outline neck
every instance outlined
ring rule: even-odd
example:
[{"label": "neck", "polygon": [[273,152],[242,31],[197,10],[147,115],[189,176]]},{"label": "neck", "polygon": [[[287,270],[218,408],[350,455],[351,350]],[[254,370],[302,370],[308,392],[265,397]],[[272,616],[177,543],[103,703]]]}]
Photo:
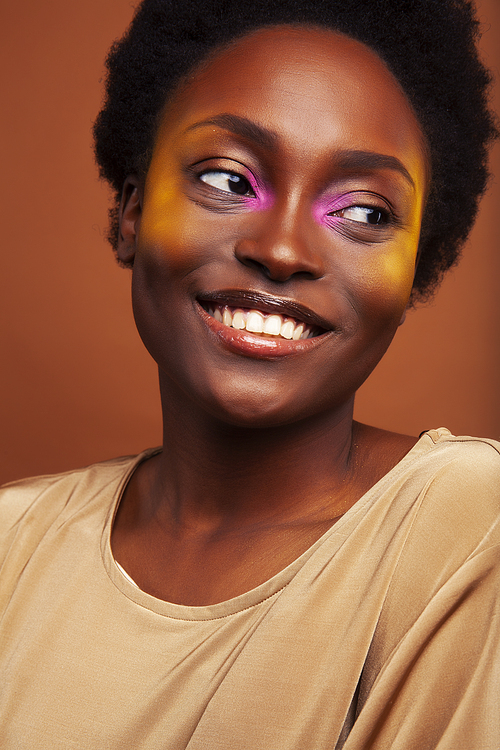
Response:
[{"label": "neck", "polygon": [[149,491],[155,512],[161,512],[161,508],[179,523],[211,526],[241,524],[247,522],[275,522],[280,519],[291,521],[308,513],[320,513],[327,505],[331,514],[333,496],[337,493],[342,504],[342,488],[349,476],[353,462],[352,447],[353,442],[352,401],[334,413],[323,413],[292,424],[258,428],[241,427],[221,422],[191,403],[181,403],[162,392],[164,420],[164,450],[151,465]]}]

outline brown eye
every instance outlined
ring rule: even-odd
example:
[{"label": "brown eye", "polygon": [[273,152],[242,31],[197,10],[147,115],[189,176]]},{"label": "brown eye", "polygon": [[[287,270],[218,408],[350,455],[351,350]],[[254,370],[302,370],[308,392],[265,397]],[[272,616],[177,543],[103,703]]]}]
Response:
[{"label": "brown eye", "polygon": [[199,179],[209,185],[219,190],[243,196],[256,196],[248,180],[241,175],[229,172],[213,170],[200,175]]},{"label": "brown eye", "polygon": [[372,225],[386,224],[388,221],[388,217],[386,212],[376,208],[364,206],[352,206],[333,213],[337,215],[355,222]]}]

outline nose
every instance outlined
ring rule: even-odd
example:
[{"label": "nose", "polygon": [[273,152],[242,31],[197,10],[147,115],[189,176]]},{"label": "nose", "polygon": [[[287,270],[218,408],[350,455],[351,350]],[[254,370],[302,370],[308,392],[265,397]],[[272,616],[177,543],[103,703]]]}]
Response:
[{"label": "nose", "polygon": [[243,264],[257,269],[269,279],[279,282],[285,282],[294,277],[312,279],[320,278],[324,273],[322,260],[308,229],[308,221],[295,212],[284,213],[280,216],[277,211],[270,211],[252,235],[240,238],[235,245],[235,256]]}]

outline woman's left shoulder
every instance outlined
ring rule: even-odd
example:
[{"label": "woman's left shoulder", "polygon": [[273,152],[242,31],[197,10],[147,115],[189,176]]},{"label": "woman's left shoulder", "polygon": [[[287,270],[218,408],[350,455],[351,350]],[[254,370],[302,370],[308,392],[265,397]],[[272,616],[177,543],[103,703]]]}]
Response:
[{"label": "woman's left shoulder", "polygon": [[409,498],[419,517],[428,519],[432,528],[461,528],[465,535],[473,530],[480,536],[493,526],[499,527],[500,511],[500,443],[493,439],[453,435],[446,427],[424,431],[417,440],[390,433],[375,433],[388,456],[394,450],[392,462],[400,449],[407,451],[386,477],[394,480],[398,488],[398,497]]},{"label": "woman's left shoulder", "polygon": [[492,439],[466,436],[455,436],[448,430],[442,428],[425,432],[413,450],[415,455],[414,471],[416,502],[419,507],[415,527],[434,537],[439,536],[443,547],[449,547],[449,555],[463,545],[470,555],[475,547],[500,545],[500,443]]},{"label": "woman's left shoulder", "polygon": [[500,443],[493,439],[468,436],[455,436],[448,430],[444,428],[426,431],[421,438],[422,443],[427,439],[428,449],[428,460],[444,473],[448,474],[455,483],[464,481],[468,484],[472,481],[483,487],[490,489],[500,496]]},{"label": "woman's left shoulder", "polygon": [[[372,474],[370,478],[373,483],[384,476],[386,481],[393,480],[412,496],[427,497],[427,502],[438,503],[440,496],[448,507],[455,505],[464,506],[464,500],[480,502],[483,497],[486,505],[490,505],[492,512],[500,513],[500,443],[493,439],[453,435],[446,427],[423,431],[418,438],[378,429],[367,425],[356,424],[356,432],[364,451],[361,462],[367,472],[372,466]],[[469,501],[465,505],[470,507]]]}]

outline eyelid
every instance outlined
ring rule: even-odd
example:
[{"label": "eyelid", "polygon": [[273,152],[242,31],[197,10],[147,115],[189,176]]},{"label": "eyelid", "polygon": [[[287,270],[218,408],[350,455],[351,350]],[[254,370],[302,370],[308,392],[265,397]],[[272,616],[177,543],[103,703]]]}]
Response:
[{"label": "eyelid", "polygon": [[251,169],[243,163],[235,159],[224,157],[210,157],[199,161],[191,165],[190,170],[199,175],[212,171],[227,172],[244,177],[248,180],[253,188],[253,182],[258,188],[259,182]]},{"label": "eyelid", "polygon": [[[204,170],[198,174],[198,178],[207,185],[222,192],[237,196],[238,195],[249,197],[256,197],[256,192],[250,181],[246,176],[232,170],[208,168],[209,169]],[[203,177],[210,174],[221,175],[226,175],[229,177],[236,177],[245,181],[248,186],[248,190],[243,193],[238,193],[238,191],[225,190],[224,188],[212,184],[208,181],[203,179]],[[253,195],[249,196],[245,194],[251,191]]]},{"label": "eyelid", "polygon": [[[199,161],[190,166],[188,170],[198,181],[203,174],[211,172],[224,172],[242,177],[247,180],[254,195],[252,196],[239,196],[248,200],[255,200],[260,198],[264,192],[264,187],[260,180],[256,177],[253,171],[243,163],[237,160],[226,157],[210,157]],[[237,192],[230,195],[237,196]],[[227,191],[220,190],[223,193]]]},{"label": "eyelid", "polygon": [[[330,213],[326,216],[340,218],[359,224],[369,226],[380,226],[390,223],[390,215],[388,211],[379,207],[353,205],[344,209],[339,209],[335,212]],[[376,221],[374,222],[367,220],[371,213],[378,214],[383,217],[383,221]],[[358,211],[359,215],[356,219],[356,211]],[[351,211],[354,215],[348,215]]]},{"label": "eyelid", "polygon": [[376,193],[369,191],[351,191],[340,195],[332,196],[327,196],[319,201],[325,213],[330,213],[351,207],[360,206],[382,210],[387,212],[393,214],[394,210],[390,202],[382,196]]},{"label": "eyelid", "polygon": [[324,196],[318,200],[313,209],[314,216],[319,223],[326,223],[330,224],[336,217],[331,214],[350,208],[353,208],[357,206],[380,211],[388,216],[387,223],[397,222],[398,218],[394,208],[388,200],[379,194],[371,191],[366,191],[354,190],[334,195],[329,194]]}]

